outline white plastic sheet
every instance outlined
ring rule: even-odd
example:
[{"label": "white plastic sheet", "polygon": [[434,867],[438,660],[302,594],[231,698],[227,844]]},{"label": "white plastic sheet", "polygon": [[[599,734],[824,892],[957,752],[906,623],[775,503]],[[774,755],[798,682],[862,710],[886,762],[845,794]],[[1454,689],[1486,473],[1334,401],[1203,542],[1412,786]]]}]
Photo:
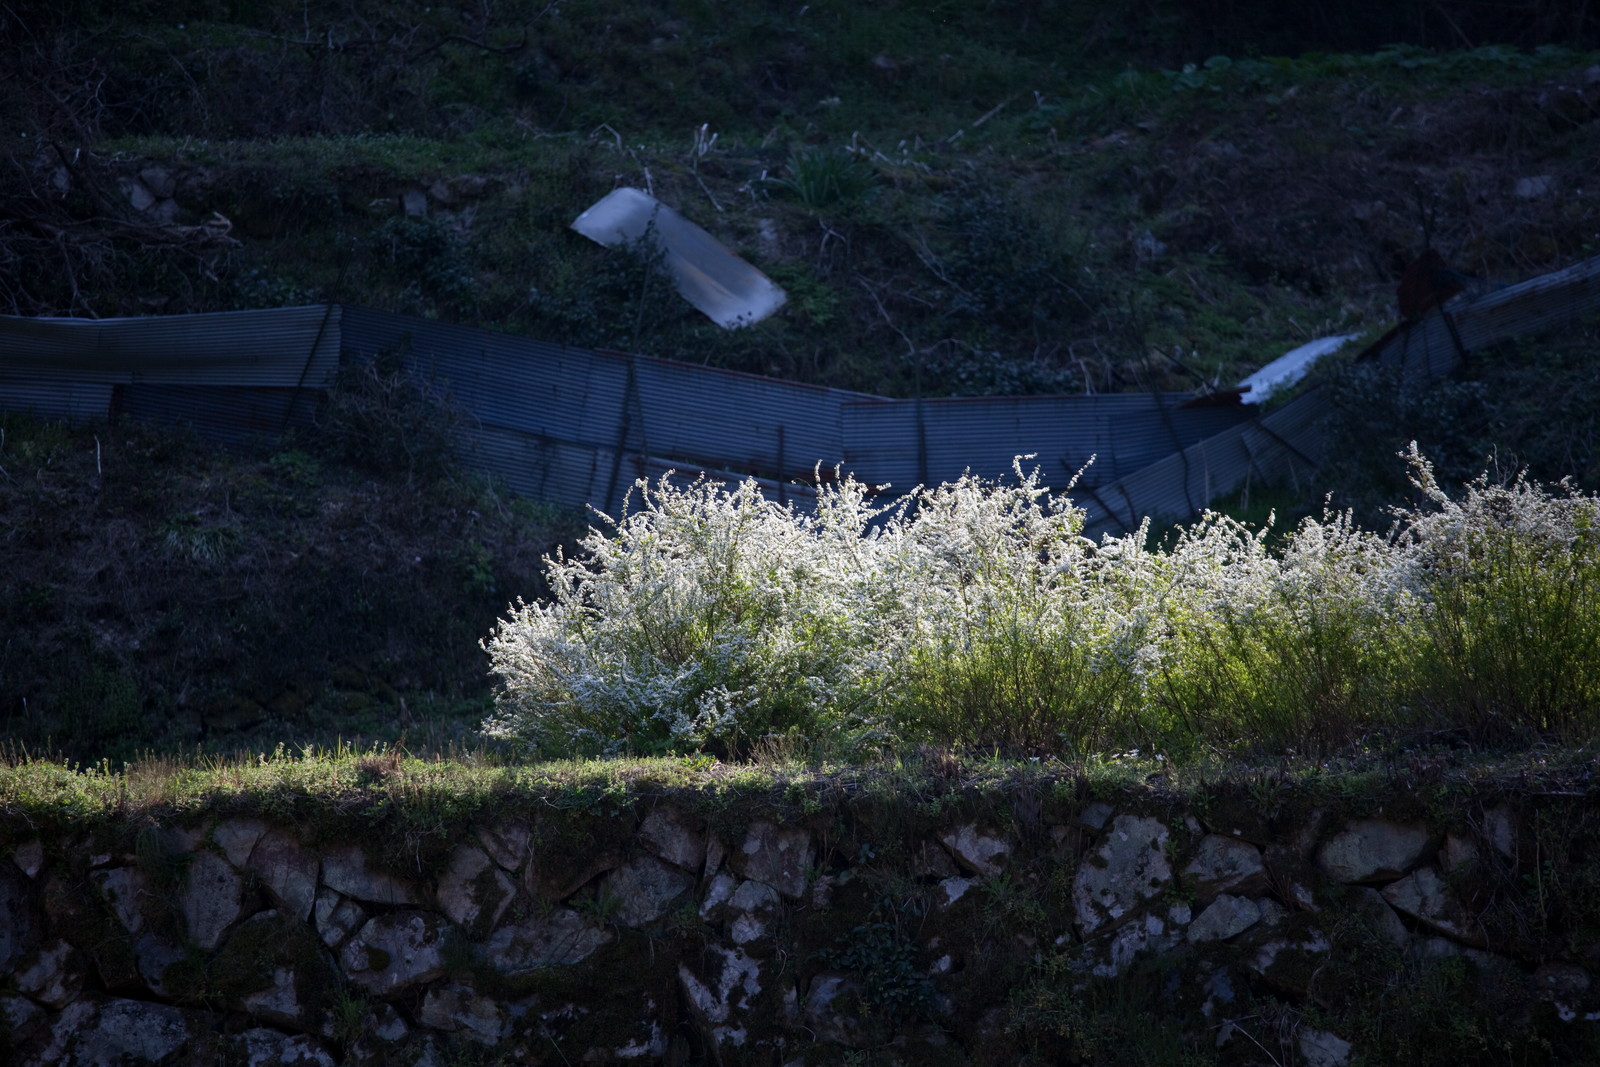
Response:
[{"label": "white plastic sheet", "polygon": [[571,228],[607,247],[620,247],[646,240],[653,241],[661,248],[665,265],[682,297],[725,329],[752,324],[770,315],[787,301],[785,292],[757,269],[734,254],[703,229],[641,190],[624,186],[612,191],[581,214]]},{"label": "white plastic sheet", "polygon": [[1317,339],[1294,349],[1263,367],[1239,383],[1244,391],[1240,399],[1244,404],[1257,404],[1265,401],[1278,390],[1289,386],[1300,380],[1317,360],[1337,350],[1358,335],[1344,334]]}]

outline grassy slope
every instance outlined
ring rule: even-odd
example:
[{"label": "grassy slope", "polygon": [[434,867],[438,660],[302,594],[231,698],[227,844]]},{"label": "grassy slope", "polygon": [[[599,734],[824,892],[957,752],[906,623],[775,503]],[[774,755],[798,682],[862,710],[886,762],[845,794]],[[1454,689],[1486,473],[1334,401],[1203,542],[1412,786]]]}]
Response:
[{"label": "grassy slope", "polygon": [[[100,100],[38,107],[36,138],[75,151],[74,164],[16,149],[11,194],[85,225],[77,291],[64,275],[9,287],[17,310],[110,313],[257,305],[335,297],[582,344],[622,347],[883,392],[967,393],[1226,385],[1313,335],[1387,325],[1397,273],[1429,237],[1456,266],[1495,281],[1514,281],[1600,249],[1585,161],[1595,156],[1600,91],[1587,74],[1598,56],[1559,48],[1438,53],[1396,48],[1369,55],[1229,60],[1182,53],[1185,39],[1075,5],[810,5],[679,3],[508,5],[475,16],[397,1],[362,19],[330,6],[317,41],[296,16],[196,2],[191,22],[108,16],[98,31],[61,29],[49,43],[109,77]],[[729,335],[566,226],[584,208],[617,183],[646,185],[774,275],[793,295],[789,310],[757,328]],[[152,163],[168,171],[181,224],[226,215],[238,245],[158,249],[104,220],[145,223],[119,190]],[[765,177],[808,180],[790,167],[799,152],[866,164],[872,189],[810,204]],[[45,94],[63,59],[42,46],[9,92]],[[405,190],[436,190],[425,219],[398,214]],[[1548,196],[1518,198],[1517,179],[1551,175]]]}]

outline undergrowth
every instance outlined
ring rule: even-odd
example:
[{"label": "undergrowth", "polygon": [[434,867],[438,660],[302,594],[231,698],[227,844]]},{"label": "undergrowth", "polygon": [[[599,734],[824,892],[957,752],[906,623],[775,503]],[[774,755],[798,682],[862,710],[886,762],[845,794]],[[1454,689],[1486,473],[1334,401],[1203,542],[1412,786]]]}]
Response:
[{"label": "undergrowth", "polygon": [[424,386],[375,364],[349,371],[315,425],[280,442],[227,449],[200,443],[191,433],[132,422],[74,427],[0,414],[0,710],[0,732],[8,741],[77,761],[128,760],[145,751],[268,749],[277,743],[330,744],[336,736],[407,740],[421,750],[472,739],[491,697],[477,642],[510,598],[509,589],[537,589],[538,558],[578,527],[571,515],[514,498],[456,467],[444,414]]}]

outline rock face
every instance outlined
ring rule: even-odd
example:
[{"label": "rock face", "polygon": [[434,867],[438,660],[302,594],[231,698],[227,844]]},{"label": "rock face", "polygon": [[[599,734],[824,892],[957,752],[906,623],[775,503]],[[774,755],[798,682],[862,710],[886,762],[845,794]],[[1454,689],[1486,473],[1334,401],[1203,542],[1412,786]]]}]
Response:
[{"label": "rock face", "polygon": [[[1063,997],[1126,996],[1163,972],[1159,1010],[1187,1011],[1186,1032],[1208,1034],[1249,1061],[1265,1046],[1279,1059],[1331,1067],[1383,1058],[1358,1044],[1366,1016],[1339,1013],[1371,986],[1391,1005],[1397,985],[1449,965],[1457,1001],[1500,996],[1484,1013],[1546,1028],[1538,1038],[1578,1063],[1558,1028],[1600,1025],[1599,944],[1551,957],[1552,939],[1512,956],[1485,931],[1486,902],[1539,872],[1517,866],[1540,827],[1560,824],[1499,802],[1443,828],[1401,819],[1343,820],[1314,811],[1268,833],[1269,820],[1227,815],[1228,834],[1169,806],[1097,803],[1007,829],[990,810],[841,843],[851,821],[833,812],[804,823],[686,813],[687,802],[657,802],[639,818],[592,816],[592,835],[564,828],[549,814],[463,830],[403,877],[373,859],[397,852],[372,839],[306,845],[291,828],[246,818],[156,829],[162,848],[148,871],[126,848],[74,840],[44,847],[31,835],[0,868],[0,1062],[29,1066],[208,1067],[221,1062],[260,1067],[441,1067],[452,1062],[835,1063],[866,1050],[896,1049],[901,1062],[1008,1064],[1027,1058],[1015,1041],[1041,1018],[1052,1036]],[[1316,1004],[1316,1022],[1268,1033],[1251,1020],[1290,1017]]]}]

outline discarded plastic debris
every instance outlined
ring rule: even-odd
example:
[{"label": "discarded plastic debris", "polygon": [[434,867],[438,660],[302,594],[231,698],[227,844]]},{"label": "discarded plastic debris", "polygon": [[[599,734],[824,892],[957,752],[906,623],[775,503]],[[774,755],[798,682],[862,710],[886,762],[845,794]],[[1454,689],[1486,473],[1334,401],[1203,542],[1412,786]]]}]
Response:
[{"label": "discarded plastic debris", "polygon": [[1280,389],[1288,387],[1301,379],[1318,359],[1337,350],[1358,335],[1352,333],[1321,338],[1296,348],[1268,364],[1239,383],[1243,392],[1239,400],[1246,404],[1262,403]]},{"label": "discarded plastic debris", "polygon": [[571,228],[607,247],[619,247],[650,239],[659,243],[666,266],[680,295],[725,329],[748,325],[768,316],[786,301],[786,293],[758,270],[731,252],[703,229],[639,189],[624,187],[615,189],[580,215]]}]

